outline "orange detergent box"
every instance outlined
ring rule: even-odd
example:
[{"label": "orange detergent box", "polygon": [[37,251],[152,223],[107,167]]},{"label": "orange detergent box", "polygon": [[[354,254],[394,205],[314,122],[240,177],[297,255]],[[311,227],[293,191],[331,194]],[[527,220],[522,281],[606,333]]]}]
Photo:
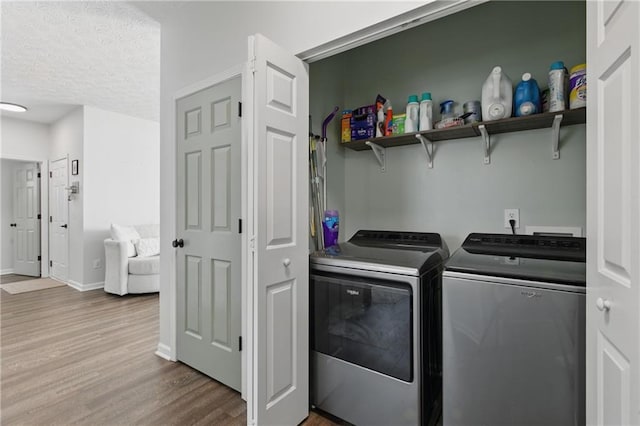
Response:
[{"label": "orange detergent box", "polygon": [[352,110],[345,110],[342,112],[341,127],[341,142],[343,143],[351,141],[351,124]]}]

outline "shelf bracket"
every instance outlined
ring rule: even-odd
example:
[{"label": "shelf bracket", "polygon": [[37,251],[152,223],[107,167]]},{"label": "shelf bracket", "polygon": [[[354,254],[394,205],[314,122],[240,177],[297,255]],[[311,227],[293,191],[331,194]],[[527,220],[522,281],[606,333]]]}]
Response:
[{"label": "shelf bracket", "polygon": [[383,147],[370,141],[365,142],[365,144],[371,148],[379,163],[381,168],[381,171],[384,172],[386,171],[386,148]]},{"label": "shelf bracket", "polygon": [[488,133],[484,124],[478,125],[478,127],[481,134],[483,142],[484,158],[484,164],[486,165],[490,164],[490,136]]},{"label": "shelf bracket", "polygon": [[428,158],[428,168],[432,169],[433,167],[433,159],[434,149],[433,142],[427,140],[424,136],[420,134],[416,134],[415,137],[421,142],[423,147],[424,147],[426,154]]},{"label": "shelf bracket", "polygon": [[562,113],[555,116],[552,125],[552,158],[555,160],[560,158],[559,147],[559,137],[560,127],[563,117]]}]

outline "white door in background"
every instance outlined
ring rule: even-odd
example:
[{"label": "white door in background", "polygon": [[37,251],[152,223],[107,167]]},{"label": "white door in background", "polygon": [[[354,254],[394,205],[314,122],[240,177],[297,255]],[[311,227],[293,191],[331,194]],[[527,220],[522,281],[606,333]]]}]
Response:
[{"label": "white door in background", "polygon": [[16,168],[14,174],[14,226],[15,230],[14,247],[14,270],[16,274],[39,277],[41,273],[40,256],[40,221],[38,217],[40,210],[40,188],[39,167],[38,163],[24,163]]},{"label": "white door in background", "polygon": [[636,1],[599,1],[587,1],[587,61],[589,85],[587,119],[587,344],[587,423],[595,425],[640,425],[640,168],[640,110],[638,100],[640,96],[640,30],[640,4]]},{"label": "white door in background", "polygon": [[50,216],[49,235],[50,248],[49,252],[50,260],[50,277],[66,283],[68,279],[68,195],[66,188],[68,185],[68,161],[66,157],[62,159],[50,162],[49,195],[49,212]]},{"label": "white door in background", "polygon": [[177,237],[185,247],[177,247],[177,359],[237,390],[241,387],[241,254],[240,214],[241,202],[241,119],[239,115],[239,104],[241,97],[241,77],[238,76],[178,100],[176,105],[177,153]]},{"label": "white door in background", "polygon": [[249,186],[248,209],[251,225],[249,237],[253,249],[249,259],[248,329],[252,336],[248,355],[249,369],[248,423],[262,425],[297,425],[308,416],[309,398],[308,219],[308,126],[309,94],[308,70],[305,63],[262,36],[256,35],[249,39],[249,65],[254,69],[249,81],[248,96],[252,98],[249,138]]}]

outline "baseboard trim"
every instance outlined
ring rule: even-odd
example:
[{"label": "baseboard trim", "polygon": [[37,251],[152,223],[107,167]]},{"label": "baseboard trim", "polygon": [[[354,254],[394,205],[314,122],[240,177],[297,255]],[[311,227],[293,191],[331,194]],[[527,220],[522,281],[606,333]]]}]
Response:
[{"label": "baseboard trim", "polygon": [[158,356],[169,361],[174,361],[171,357],[171,349],[169,346],[162,343],[158,343],[157,350],[154,354]]},{"label": "baseboard trim", "polygon": [[5,270],[0,270],[0,275],[5,275],[12,274],[14,273],[14,269],[3,269]]},{"label": "baseboard trim", "polygon": [[105,288],[104,287],[104,281],[102,282],[91,283],[85,284],[80,283],[73,280],[69,280],[67,284],[71,287],[79,291],[88,291]]}]

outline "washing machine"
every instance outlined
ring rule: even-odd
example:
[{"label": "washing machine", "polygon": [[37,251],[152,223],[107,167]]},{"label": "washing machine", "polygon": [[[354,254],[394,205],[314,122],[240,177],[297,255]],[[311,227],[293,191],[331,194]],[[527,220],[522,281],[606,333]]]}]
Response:
[{"label": "washing machine", "polygon": [[446,244],[437,233],[401,232],[360,230],[348,241],[310,255],[310,271],[311,405],[355,425],[405,425],[434,424],[441,415],[442,387],[442,322],[441,299],[443,263],[450,255]]},{"label": "washing machine", "polygon": [[448,261],[443,276],[443,426],[470,425],[573,425],[585,425],[585,324],[586,242],[585,238],[545,236],[488,234],[470,234]]}]

